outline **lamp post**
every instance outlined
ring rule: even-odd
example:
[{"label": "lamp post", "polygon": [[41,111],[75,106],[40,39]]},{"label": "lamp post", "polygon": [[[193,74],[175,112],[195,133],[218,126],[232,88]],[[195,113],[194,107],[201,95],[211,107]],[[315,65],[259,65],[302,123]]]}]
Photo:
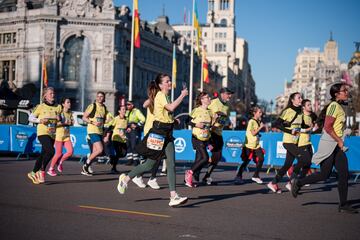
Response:
[{"label": "lamp post", "polygon": [[270,131],[272,131],[272,107],[274,103],[273,100],[270,100],[269,105],[270,103]]}]

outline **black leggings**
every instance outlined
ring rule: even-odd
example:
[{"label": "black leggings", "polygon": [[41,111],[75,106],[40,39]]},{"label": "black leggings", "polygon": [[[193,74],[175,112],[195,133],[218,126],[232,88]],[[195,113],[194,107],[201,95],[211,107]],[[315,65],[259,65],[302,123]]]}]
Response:
[{"label": "black leggings", "polygon": [[209,155],[207,151],[207,141],[203,141],[199,140],[193,136],[192,139],[192,144],[195,151],[196,151],[195,156],[195,160],[191,168],[191,169],[193,172],[194,173],[199,174],[202,168],[207,164],[209,157]]},{"label": "black leggings", "polygon": [[[304,164],[302,164],[302,168],[301,169],[301,164],[297,163],[294,167],[294,173],[298,173],[300,172],[299,178],[304,178],[308,172],[311,166],[311,160],[313,155],[313,151],[312,146],[311,144],[307,144],[309,145],[299,147],[300,151],[302,152],[304,156],[303,161],[304,159]],[[293,176],[296,177],[296,176],[297,175]]]},{"label": "black leggings", "polygon": [[[263,165],[264,159],[264,155],[262,149],[262,148],[255,149],[251,149],[247,148],[244,146],[242,150],[243,151],[241,157],[243,162],[237,174],[237,176],[242,178],[242,175],[244,170],[252,159],[256,164],[256,169],[253,175],[253,177],[259,178],[259,172],[260,172]],[[251,155],[252,153],[252,157]]]},{"label": "black leggings", "polygon": [[115,151],[115,156],[111,156],[111,164],[113,169],[116,169],[116,166],[118,162],[118,159],[121,158],[125,157],[127,152],[127,145],[128,144],[117,141],[113,141],[112,144]]},{"label": "black leggings", "polygon": [[333,152],[330,156],[320,163],[320,171],[312,174],[302,179],[299,179],[298,184],[300,187],[307,184],[312,184],[317,182],[326,180],[330,176],[333,166],[336,168],[338,177],[338,190],[340,201],[340,205],[344,205],[347,201],[348,185],[348,175],[349,177],[348,168],[348,161],[346,156],[344,152],[337,146],[336,147]]},{"label": "black leggings", "polygon": [[278,183],[286,173],[288,169],[292,166],[295,159],[296,157],[298,160],[298,162],[294,171],[292,177],[297,175],[298,174],[300,169],[301,169],[309,163],[309,159],[311,162],[311,157],[309,157],[309,153],[306,151],[301,150],[296,144],[290,143],[283,143],[284,148],[287,150],[286,157],[284,164],[278,172],[272,182],[274,184]]},{"label": "black leggings", "polygon": [[40,170],[43,171],[45,171],[47,165],[55,154],[54,144],[55,140],[48,135],[40,135],[42,136],[38,136],[38,140],[39,140],[42,146],[40,155],[37,159],[34,166],[33,171],[34,172],[36,172]]}]

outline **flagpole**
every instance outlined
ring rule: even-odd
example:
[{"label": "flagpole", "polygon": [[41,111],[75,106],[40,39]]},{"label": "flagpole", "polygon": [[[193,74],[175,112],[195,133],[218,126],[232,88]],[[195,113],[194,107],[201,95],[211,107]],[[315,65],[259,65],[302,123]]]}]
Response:
[{"label": "flagpole", "polygon": [[195,0],[193,0],[193,6],[192,19],[191,36],[191,51],[190,68],[190,75],[189,92],[189,114],[190,114],[192,110],[193,88],[193,76],[194,58],[194,29],[195,31],[194,25],[194,21],[195,15],[194,17],[195,5]]},{"label": "flagpole", "polygon": [[44,69],[43,69],[45,58],[45,50],[44,48],[42,55],[41,70],[41,75],[40,90],[40,104],[42,103],[43,87],[44,75],[43,73]]},{"label": "flagpole", "polygon": [[203,67],[204,63],[205,56],[204,51],[205,51],[203,45],[202,47],[202,51],[201,66],[201,72],[200,87],[200,91],[203,92],[204,84],[203,85],[204,79],[203,79],[204,77],[204,65]]},{"label": "flagpole", "polygon": [[132,20],[131,37],[131,45],[130,60],[129,85],[128,100],[131,101],[132,101],[133,82],[133,78],[134,52],[134,36],[135,18],[135,7],[134,0],[133,1],[133,7]]},{"label": "flagpole", "polygon": [[[173,83],[172,81],[171,96],[171,102],[175,101],[174,100],[174,80],[175,82],[175,86],[176,84],[176,75],[174,63],[174,56],[173,56],[173,60],[172,73],[173,76],[172,77]],[[176,57],[176,45],[177,44],[173,43],[173,55],[174,55],[175,52],[175,59]],[[175,73],[175,77],[174,75]]]}]

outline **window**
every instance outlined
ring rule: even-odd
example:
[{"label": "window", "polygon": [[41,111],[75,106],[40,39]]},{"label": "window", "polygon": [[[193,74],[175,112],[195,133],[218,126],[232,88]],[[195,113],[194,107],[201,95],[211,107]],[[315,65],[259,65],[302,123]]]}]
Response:
[{"label": "window", "polygon": [[221,19],[220,24],[220,26],[225,27],[227,26],[227,20],[225,19]]},{"label": "window", "polygon": [[229,2],[229,0],[221,0],[220,3],[220,10],[228,10],[230,5]]},{"label": "window", "polygon": [[216,43],[215,46],[215,52],[226,52],[226,44],[224,43]]},{"label": "window", "polygon": [[2,44],[7,45],[16,43],[16,33],[3,33],[1,34],[0,35],[0,44]]},{"label": "window", "polygon": [[209,0],[208,3],[208,11],[214,11],[214,0]]}]

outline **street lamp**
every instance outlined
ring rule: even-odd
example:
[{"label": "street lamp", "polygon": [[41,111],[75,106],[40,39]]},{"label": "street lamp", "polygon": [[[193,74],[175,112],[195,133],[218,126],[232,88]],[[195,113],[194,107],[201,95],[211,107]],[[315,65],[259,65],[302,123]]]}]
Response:
[{"label": "street lamp", "polygon": [[272,99],[271,98],[269,105],[270,103],[270,132],[272,129],[272,107],[274,103]]}]

